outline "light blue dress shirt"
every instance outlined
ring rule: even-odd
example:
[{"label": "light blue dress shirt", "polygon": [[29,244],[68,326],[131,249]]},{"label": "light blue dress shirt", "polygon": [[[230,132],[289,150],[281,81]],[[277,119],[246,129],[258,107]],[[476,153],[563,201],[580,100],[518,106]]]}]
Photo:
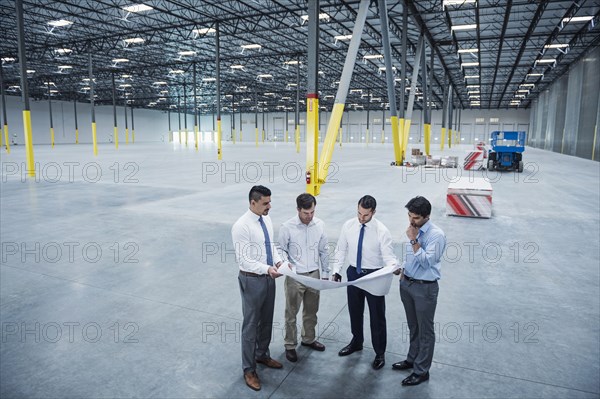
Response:
[{"label": "light blue dress shirt", "polygon": [[415,253],[410,243],[406,243],[405,260],[403,266],[405,276],[420,280],[434,281],[441,278],[441,261],[446,245],[446,238],[444,232],[438,227],[430,221],[429,221],[420,228],[417,238],[420,247]]}]

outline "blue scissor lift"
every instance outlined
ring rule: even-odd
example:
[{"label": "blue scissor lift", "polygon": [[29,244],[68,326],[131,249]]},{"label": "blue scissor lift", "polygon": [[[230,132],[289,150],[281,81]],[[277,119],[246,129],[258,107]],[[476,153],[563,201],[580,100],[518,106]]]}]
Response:
[{"label": "blue scissor lift", "polygon": [[514,169],[520,173],[523,172],[523,168],[522,153],[525,149],[525,143],[526,133],[523,131],[493,131],[491,134],[491,149],[489,150],[488,165],[488,170],[509,170]]}]

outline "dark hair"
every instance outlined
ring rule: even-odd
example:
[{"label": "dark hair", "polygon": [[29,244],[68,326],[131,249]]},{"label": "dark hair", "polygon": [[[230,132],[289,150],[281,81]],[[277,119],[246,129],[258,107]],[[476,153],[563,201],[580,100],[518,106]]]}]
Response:
[{"label": "dark hair", "polygon": [[373,211],[375,211],[377,203],[374,197],[373,197],[369,195],[365,195],[358,201],[358,205],[365,209],[369,209]]},{"label": "dark hair", "polygon": [[271,196],[271,192],[267,187],[260,185],[256,186],[253,186],[250,191],[249,194],[249,201],[250,203],[253,199],[255,201],[259,201],[262,197],[267,196]]},{"label": "dark hair", "polygon": [[431,205],[429,201],[425,198],[421,196],[416,196],[409,201],[405,206],[408,210],[411,213],[419,215],[423,217],[428,217],[431,212]]},{"label": "dark hair", "polygon": [[304,193],[299,195],[296,199],[297,208],[300,209],[309,209],[314,205],[316,205],[316,198],[312,195],[308,193]]}]

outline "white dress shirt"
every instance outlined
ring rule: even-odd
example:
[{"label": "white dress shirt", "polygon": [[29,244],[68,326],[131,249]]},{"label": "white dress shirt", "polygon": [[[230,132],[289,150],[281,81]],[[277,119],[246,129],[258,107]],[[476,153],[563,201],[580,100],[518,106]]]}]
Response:
[{"label": "white dress shirt", "polygon": [[284,253],[283,258],[287,257],[288,261],[295,267],[295,273],[307,273],[319,269],[320,264],[321,278],[328,278],[330,273],[329,264],[329,254],[327,237],[324,231],[324,223],[319,219],[314,217],[308,225],[304,224],[297,215],[282,224],[279,233],[279,238],[278,243]]},{"label": "white dress shirt", "polygon": [[[231,231],[236,257],[240,270],[258,274],[268,274],[269,265],[267,263],[267,256],[265,244],[265,238],[263,230],[259,220],[260,215],[257,215],[249,210],[237,220],[233,226]],[[281,261],[281,257],[276,249],[275,244],[272,222],[268,215],[262,217],[268,231],[274,266]]]},{"label": "white dress shirt", "polygon": [[[393,250],[391,234],[385,225],[373,217],[365,226],[362,247],[362,251],[361,270],[367,270],[378,269],[384,267],[392,267],[399,264]],[[362,225],[356,217],[347,221],[343,226],[339,237],[333,262],[332,272],[340,274],[345,264],[346,257],[349,265],[356,266],[359,235]]]}]

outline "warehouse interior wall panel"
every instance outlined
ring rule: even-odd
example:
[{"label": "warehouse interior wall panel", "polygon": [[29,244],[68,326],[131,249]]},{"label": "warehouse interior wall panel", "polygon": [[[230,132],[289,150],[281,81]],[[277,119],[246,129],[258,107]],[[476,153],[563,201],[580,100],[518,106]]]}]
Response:
[{"label": "warehouse interior wall panel", "polygon": [[580,60],[570,67],[568,73],[559,78],[532,103],[530,118],[530,137],[527,144],[535,147],[589,159],[598,160],[596,147],[598,143],[597,136],[599,98],[600,88],[600,48],[596,48],[583,56]]},{"label": "warehouse interior wall panel", "polygon": [[578,126],[577,142],[575,155],[584,158],[591,159],[593,151],[595,128],[596,124],[595,117],[597,113],[599,93],[600,93],[600,47],[594,51],[586,55],[581,61],[583,68],[581,103]]}]

